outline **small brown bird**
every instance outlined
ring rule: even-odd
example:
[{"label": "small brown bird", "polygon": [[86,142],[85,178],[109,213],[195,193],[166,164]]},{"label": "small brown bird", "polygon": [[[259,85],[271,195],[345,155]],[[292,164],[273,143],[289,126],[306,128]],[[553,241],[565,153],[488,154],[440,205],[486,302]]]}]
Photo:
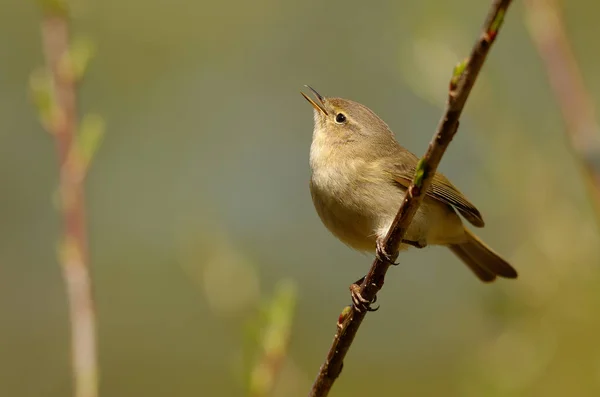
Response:
[{"label": "small brown bird", "polygon": [[[326,98],[307,86],[316,96],[318,103],[302,93],[314,108],[314,128],[310,156],[311,175],[310,190],[315,208],[324,225],[341,241],[357,250],[375,252],[378,244],[385,236],[396,214],[414,175],[418,161],[417,157],[398,143],[388,125],[367,107],[359,103],[339,98]],[[517,273],[514,268],[464,226],[457,212],[474,226],[483,228],[484,222],[478,209],[441,173],[436,173],[424,199],[409,228],[399,249],[403,250],[411,246],[422,248],[428,245],[442,245],[447,247],[456,255],[484,282],[494,281],[497,276],[516,279]]]}]

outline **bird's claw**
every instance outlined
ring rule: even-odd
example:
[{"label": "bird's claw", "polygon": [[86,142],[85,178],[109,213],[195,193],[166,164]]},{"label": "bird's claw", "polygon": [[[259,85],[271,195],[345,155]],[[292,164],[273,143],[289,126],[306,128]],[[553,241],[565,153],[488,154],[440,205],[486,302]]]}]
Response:
[{"label": "bird's claw", "polygon": [[384,245],[382,240],[377,240],[376,245],[376,257],[379,261],[387,263],[391,265],[398,265],[391,257],[387,252]]},{"label": "bird's claw", "polygon": [[379,306],[373,308],[369,306],[377,301],[377,296],[375,295],[372,301],[365,299],[362,295],[360,291],[360,284],[355,283],[350,286],[350,290],[354,308],[358,312],[364,312],[362,311],[372,312],[376,311],[381,307]]}]

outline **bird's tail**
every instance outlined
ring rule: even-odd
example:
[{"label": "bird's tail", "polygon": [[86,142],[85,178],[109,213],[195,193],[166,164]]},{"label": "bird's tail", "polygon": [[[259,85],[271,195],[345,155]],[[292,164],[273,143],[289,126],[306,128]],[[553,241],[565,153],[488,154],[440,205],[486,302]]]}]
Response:
[{"label": "bird's tail", "polygon": [[490,282],[495,280],[497,276],[512,279],[517,278],[517,271],[508,263],[476,236],[467,229],[464,230],[468,238],[466,241],[460,244],[449,245],[450,250],[462,260],[475,274],[478,278],[484,282]]}]

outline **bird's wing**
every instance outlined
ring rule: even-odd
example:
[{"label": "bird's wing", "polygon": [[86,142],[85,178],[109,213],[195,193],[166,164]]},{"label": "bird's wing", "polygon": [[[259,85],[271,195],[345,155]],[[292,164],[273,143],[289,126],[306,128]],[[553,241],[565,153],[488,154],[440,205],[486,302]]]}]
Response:
[{"label": "bird's wing", "polygon": [[[428,196],[452,206],[458,210],[460,214],[472,224],[477,227],[483,227],[484,223],[483,219],[478,209],[471,203],[465,197],[443,174],[436,173],[430,186],[427,192]],[[412,161],[401,164],[395,164],[391,171],[392,177],[395,182],[404,187],[408,188],[412,181],[416,170],[416,168]],[[416,165],[416,156],[414,163]]]}]

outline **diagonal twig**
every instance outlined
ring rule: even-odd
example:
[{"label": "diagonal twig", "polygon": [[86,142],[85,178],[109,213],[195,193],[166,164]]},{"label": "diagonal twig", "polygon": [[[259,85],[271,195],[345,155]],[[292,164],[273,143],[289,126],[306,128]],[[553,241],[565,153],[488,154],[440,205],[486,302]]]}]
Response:
[{"label": "diagonal twig", "polygon": [[[451,80],[446,108],[426,153],[419,163],[413,180],[394,220],[384,240],[384,247],[392,262],[398,257],[398,247],[419,207],[435,173],[442,157],[458,128],[460,116],[477,76],[498,33],[511,0],[494,0],[491,6],[480,36],[473,47],[470,56],[456,67]],[[327,395],[342,369],[343,361],[366,314],[366,311],[360,311],[347,306],[338,319],[338,328],[325,361],[322,365],[308,397],[319,397]],[[383,285],[385,274],[391,264],[376,258],[360,287],[360,293],[367,301],[372,301]]]},{"label": "diagonal twig", "polygon": [[525,5],[527,25],[534,43],[541,57],[547,73],[552,90],[562,113],[565,124],[565,132],[570,142],[573,154],[580,163],[587,180],[587,185],[598,220],[600,223],[600,126],[597,121],[592,100],[586,90],[580,70],[568,38],[561,13],[560,6],[556,0],[526,0]]}]

